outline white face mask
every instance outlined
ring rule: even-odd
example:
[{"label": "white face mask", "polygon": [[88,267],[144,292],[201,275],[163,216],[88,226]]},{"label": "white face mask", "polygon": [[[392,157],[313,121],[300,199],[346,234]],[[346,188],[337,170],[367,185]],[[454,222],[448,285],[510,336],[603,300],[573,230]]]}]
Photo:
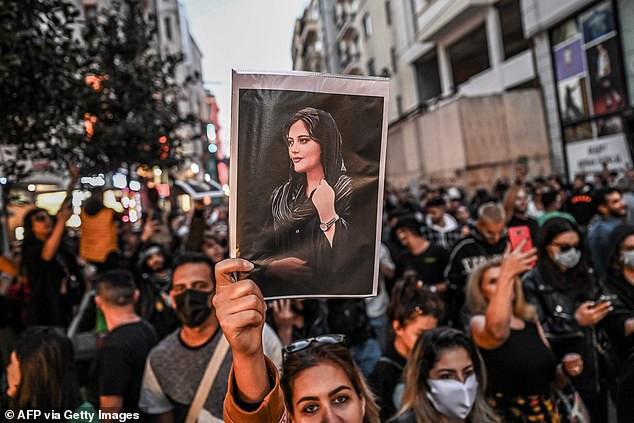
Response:
[{"label": "white face mask", "polygon": [[576,266],[579,262],[581,258],[581,251],[575,248],[572,248],[564,252],[558,251],[555,255],[553,259],[557,263],[566,269],[570,269]]},{"label": "white face mask", "polygon": [[475,375],[470,375],[464,383],[451,379],[427,380],[430,389],[427,393],[428,398],[439,413],[451,419],[457,419],[464,420],[469,414],[475,402],[478,387],[478,383]]},{"label": "white face mask", "polygon": [[629,250],[631,251],[625,251],[623,254],[623,264],[627,267],[631,269],[634,269],[634,250]]}]

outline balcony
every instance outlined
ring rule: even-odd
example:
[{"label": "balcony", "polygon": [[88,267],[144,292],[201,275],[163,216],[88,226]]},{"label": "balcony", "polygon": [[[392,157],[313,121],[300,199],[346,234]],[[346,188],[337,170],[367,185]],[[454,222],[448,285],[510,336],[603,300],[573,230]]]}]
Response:
[{"label": "balcony", "polygon": [[319,25],[319,21],[312,19],[304,21],[304,25],[303,25],[300,37],[302,44],[305,45],[314,43],[317,39],[319,35],[320,30]]},{"label": "balcony", "polygon": [[363,67],[361,63],[361,53],[344,53],[341,57],[341,67],[343,70],[342,74],[351,75],[364,75]]},{"label": "balcony", "polygon": [[441,33],[450,31],[459,26],[470,18],[475,14],[497,2],[497,0],[436,0],[420,13],[417,13],[418,40],[422,42],[432,41]]}]

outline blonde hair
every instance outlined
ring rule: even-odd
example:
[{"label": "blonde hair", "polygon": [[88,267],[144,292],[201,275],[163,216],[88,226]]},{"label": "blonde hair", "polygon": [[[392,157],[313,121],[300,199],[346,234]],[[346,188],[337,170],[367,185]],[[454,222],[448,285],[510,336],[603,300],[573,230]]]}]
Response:
[{"label": "blonde hair", "polygon": [[[485,273],[491,269],[496,267],[500,267],[502,260],[498,258],[490,260],[479,266],[472,272],[468,280],[466,288],[466,305],[471,315],[485,315],[490,301],[484,297],[482,291],[482,283]],[[523,291],[522,285],[520,280],[517,277],[514,283],[514,291],[515,297],[513,303],[513,315],[518,318],[527,321],[535,322],[538,318],[536,308],[532,305],[526,302]]]}]

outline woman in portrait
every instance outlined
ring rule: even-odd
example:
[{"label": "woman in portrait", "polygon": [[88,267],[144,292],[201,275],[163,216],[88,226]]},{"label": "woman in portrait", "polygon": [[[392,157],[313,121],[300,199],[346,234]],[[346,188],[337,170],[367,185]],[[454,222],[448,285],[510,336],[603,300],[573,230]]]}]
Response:
[{"label": "woman in portrait", "polygon": [[288,150],[289,162],[289,179],[274,190],[271,199],[271,207],[274,238],[273,259],[266,264],[266,275],[273,278],[294,281],[320,280],[333,275],[341,268],[343,255],[337,252],[346,242],[349,230],[348,221],[352,189],[351,180],[347,175],[342,155],[342,136],[331,114],[323,110],[312,108],[305,108],[295,113],[283,128],[283,136]]}]

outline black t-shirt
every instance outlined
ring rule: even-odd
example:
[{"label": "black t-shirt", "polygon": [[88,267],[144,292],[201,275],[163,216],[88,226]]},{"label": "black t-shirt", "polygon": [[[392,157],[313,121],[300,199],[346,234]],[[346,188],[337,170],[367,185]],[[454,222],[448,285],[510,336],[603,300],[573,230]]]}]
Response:
[{"label": "black t-shirt", "polygon": [[137,412],[142,381],[147,356],[151,349],[157,344],[158,340],[153,327],[144,320],[123,325],[116,328],[107,335],[97,354],[93,367],[94,399],[98,401],[99,396],[123,396],[123,412]]},{"label": "black t-shirt", "polygon": [[529,218],[524,219],[513,216],[511,220],[508,222],[507,227],[511,227],[526,226],[529,228],[531,236],[531,240],[535,248],[538,244],[539,236],[539,232],[540,228],[538,223],[535,219]]},{"label": "black t-shirt", "polygon": [[396,277],[402,277],[404,272],[408,270],[412,270],[416,272],[420,280],[427,285],[433,285],[445,281],[444,275],[444,271],[447,265],[449,258],[449,252],[445,249],[437,245],[431,244],[421,255],[413,255],[408,251],[401,255],[397,262]]},{"label": "black t-shirt", "polygon": [[574,191],[568,199],[566,203],[566,209],[575,219],[579,225],[584,226],[588,224],[596,212],[596,206],[592,199],[591,192],[582,190],[580,191]]}]

